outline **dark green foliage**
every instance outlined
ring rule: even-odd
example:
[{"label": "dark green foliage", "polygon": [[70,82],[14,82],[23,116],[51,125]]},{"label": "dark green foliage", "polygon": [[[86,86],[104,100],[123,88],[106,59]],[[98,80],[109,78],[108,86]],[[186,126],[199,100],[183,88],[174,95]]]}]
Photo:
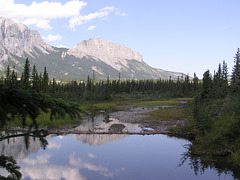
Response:
[{"label": "dark green foliage", "polygon": [[20,180],[22,176],[22,175],[19,170],[20,168],[20,167],[16,165],[16,161],[11,157],[6,157],[8,156],[1,155],[0,158],[0,168],[2,168],[8,171],[9,175],[6,177],[0,175],[0,179],[3,180]]},{"label": "dark green foliage", "polygon": [[38,93],[35,91],[20,89],[13,88],[0,85],[0,111],[1,127],[5,124],[7,120],[10,120],[16,116],[22,118],[23,127],[25,126],[26,116],[30,117],[33,121],[34,124],[36,119],[42,111],[46,113],[49,111],[51,112],[51,119],[56,118],[63,117],[67,114],[69,114],[71,118],[81,117],[80,113],[84,112],[79,108],[79,104],[75,103],[65,103],[63,100],[54,98],[49,95],[42,93]]},{"label": "dark green foliage", "polygon": [[227,97],[228,90],[227,71],[227,65],[224,60],[223,63],[223,67],[219,64],[217,73],[215,73],[213,77],[211,75],[209,70],[206,71],[203,75],[202,86],[200,89],[199,93],[196,94],[193,102],[192,113],[192,120],[191,118],[189,125],[190,123],[191,128],[202,134],[203,134],[210,130],[217,120],[222,113],[223,111],[223,104],[225,97]]},{"label": "dark green foliage", "polygon": [[231,79],[231,83],[233,86],[239,84],[240,82],[240,51],[238,47],[238,50],[235,56],[235,60],[233,61],[235,61],[235,65],[234,65],[232,74]]},{"label": "dark green foliage", "polygon": [[203,78],[202,89],[200,95],[201,101],[208,101],[213,98],[214,94],[213,96],[214,93],[213,88],[213,84],[212,77],[209,70],[208,70],[203,74]]},{"label": "dark green foliage", "polygon": [[198,154],[208,154],[227,155],[230,153],[232,154],[231,158],[236,164],[240,165],[240,153],[239,149],[240,145],[240,96],[239,92],[240,78],[240,59],[239,48],[235,57],[235,66],[234,66],[231,78],[231,86],[228,85],[228,80],[227,65],[224,60],[222,67],[219,63],[218,70],[213,77],[210,74],[209,70],[205,72],[203,78],[202,87],[199,93],[195,96],[192,107],[192,115],[188,123],[188,127],[190,131],[196,134],[196,140],[192,146],[192,152]]},{"label": "dark green foliage", "polygon": [[235,64],[233,68],[231,79],[231,89],[232,93],[238,94],[239,96],[240,92],[239,94],[240,86],[240,51],[238,47],[238,50],[235,56]]},{"label": "dark green foliage", "polygon": [[24,71],[23,71],[21,80],[22,82],[22,86],[24,89],[28,89],[30,85],[30,64],[28,59],[26,59],[24,67]]},{"label": "dark green foliage", "polygon": [[69,100],[78,102],[93,101],[108,101],[113,99],[116,97],[124,96],[129,95],[127,96],[137,97],[141,98],[146,96],[154,98],[165,98],[186,97],[190,97],[194,95],[198,91],[201,86],[196,75],[193,83],[188,76],[183,80],[178,79],[177,81],[169,80],[120,80],[110,80],[108,75],[107,80],[97,81],[93,81],[88,75],[87,82],[82,81],[80,82],[72,81],[63,83],[57,82],[53,79],[49,85],[49,92],[52,96],[56,97],[60,97],[65,100]]},{"label": "dark green foliage", "polygon": [[42,88],[43,92],[47,93],[46,92],[48,91],[48,87],[49,79],[48,74],[45,66],[44,69],[44,70],[42,82]]},{"label": "dark green foliage", "polygon": [[37,91],[41,90],[40,89],[39,78],[38,73],[36,69],[36,67],[34,64],[32,71],[32,78],[31,76],[32,80],[32,89],[36,90]]},{"label": "dark green foliage", "polygon": [[[32,71],[31,82],[29,73],[30,71],[30,66],[27,58],[25,65],[25,70],[22,76],[21,81],[17,81],[17,77],[14,70],[13,70],[11,74],[9,66],[6,72],[6,77],[4,82],[0,84],[0,123],[1,127],[5,125],[6,121],[12,120],[17,117],[22,119],[22,125],[25,126],[26,124],[26,118],[29,117],[32,119],[32,127],[37,128],[37,124],[36,119],[40,114],[41,112],[48,113],[50,110],[50,119],[56,118],[63,117],[67,114],[72,118],[81,118],[81,113],[85,113],[79,108],[79,104],[75,103],[66,103],[61,99],[56,99],[49,95],[45,94],[48,90],[48,74],[45,67],[44,70],[44,75],[42,79],[40,74],[40,76],[38,76],[35,65]],[[55,87],[55,82],[53,84]],[[53,93],[55,90],[53,88]]]}]

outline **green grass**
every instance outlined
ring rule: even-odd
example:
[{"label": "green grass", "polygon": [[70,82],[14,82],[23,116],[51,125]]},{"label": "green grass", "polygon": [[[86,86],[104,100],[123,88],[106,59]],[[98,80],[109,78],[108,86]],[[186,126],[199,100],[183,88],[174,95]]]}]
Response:
[{"label": "green grass", "polygon": [[192,101],[192,98],[175,98],[177,99],[167,100],[146,100],[148,101],[142,100],[125,100],[121,101],[117,100],[109,102],[103,103],[97,103],[91,104],[93,103],[86,104],[82,106],[82,109],[87,110],[96,110],[94,111],[101,110],[106,110],[119,111],[123,111],[126,109],[122,106],[126,105],[137,106],[160,106],[164,105],[169,106],[178,106],[179,104],[178,100],[179,101]]},{"label": "green grass", "polygon": [[163,105],[174,106],[178,106],[179,104],[177,101],[173,100],[160,100],[156,101],[142,101],[130,103],[131,104],[135,106],[154,106]]},{"label": "green grass", "polygon": [[180,101],[193,101],[195,99],[193,98],[176,98],[173,100]]},{"label": "green grass", "polygon": [[113,124],[109,127],[109,131],[122,131],[125,127],[125,125],[121,124]]},{"label": "green grass", "polygon": [[[74,119],[72,120],[67,114],[66,117],[63,119],[56,119],[50,120],[50,113],[41,113],[36,120],[39,126],[40,127],[44,127],[49,129],[54,128],[58,128],[62,127],[67,126],[77,125],[81,123],[80,119]],[[6,122],[8,123],[4,126],[4,129],[8,129],[10,127],[22,127],[22,121],[23,120],[15,118],[17,119],[10,121]],[[28,128],[32,122],[33,121],[29,118],[27,118],[26,121],[26,125]]]},{"label": "green grass", "polygon": [[[176,101],[178,100],[173,99],[175,100],[166,100],[148,101],[144,101],[140,100],[136,101],[114,101],[110,102],[102,103],[86,104],[82,106],[82,109],[90,111],[102,111],[100,110],[106,111],[110,110],[111,111],[124,111],[125,109],[124,105],[137,106],[160,106],[164,105],[169,106],[178,106],[179,104],[180,103]],[[188,99],[190,99],[189,97]]]},{"label": "green grass", "polygon": [[113,103],[104,103],[88,104],[84,105],[83,108],[84,110],[97,111],[104,110],[104,111],[108,110],[115,111],[123,111],[126,109],[123,107],[119,107],[116,103],[112,102]]},{"label": "green grass", "polygon": [[165,108],[167,109],[163,109],[155,110],[151,112],[147,113],[147,115],[150,115],[146,118],[149,119],[156,119],[173,120],[179,120],[186,119],[186,116],[184,112],[184,109],[172,108]]}]

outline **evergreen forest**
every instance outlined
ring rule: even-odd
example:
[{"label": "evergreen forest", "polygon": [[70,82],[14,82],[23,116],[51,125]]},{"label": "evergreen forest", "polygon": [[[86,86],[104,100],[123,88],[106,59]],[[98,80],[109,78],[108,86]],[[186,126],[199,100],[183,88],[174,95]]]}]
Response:
[{"label": "evergreen forest", "polygon": [[180,77],[176,80],[172,80],[170,76],[168,80],[159,79],[155,80],[122,80],[119,72],[119,79],[112,79],[108,76],[105,80],[96,81],[93,72],[92,77],[88,76],[86,81],[77,81],[59,82],[54,78],[50,79],[46,67],[44,68],[43,73],[38,73],[35,66],[31,67],[27,58],[24,66],[24,70],[20,76],[16,72],[13,67],[7,67],[5,76],[0,79],[0,121],[2,128],[6,122],[16,118],[21,118],[23,127],[27,124],[25,122],[27,117],[32,118],[32,127],[37,127],[36,118],[42,113],[50,113],[50,119],[63,117],[67,114],[72,118],[79,117],[85,112],[80,108],[80,104],[94,102],[122,101],[137,100],[147,100],[166,99],[184,97],[194,97],[193,101],[187,110],[188,120],[185,126],[172,129],[176,132],[187,133],[193,135],[195,140],[190,148],[192,153],[197,154],[220,155],[228,155],[230,161],[240,165],[240,50],[238,49],[234,58],[234,66],[231,73],[228,72],[228,68],[225,61],[218,65],[217,71],[212,74],[208,69],[203,75],[203,79],[199,80],[195,73],[193,79],[188,76]]},{"label": "evergreen forest", "polygon": [[208,69],[203,75],[202,84],[200,90],[196,93],[188,114],[188,122],[186,126],[184,126],[182,130],[193,134],[195,139],[190,147],[190,151],[194,154],[201,155],[206,155],[211,157],[215,155],[226,156],[228,157],[228,162],[236,164],[240,167],[240,51],[238,49],[234,58],[234,66],[231,75],[228,74],[227,64],[224,62],[218,66],[218,70],[212,75]]}]

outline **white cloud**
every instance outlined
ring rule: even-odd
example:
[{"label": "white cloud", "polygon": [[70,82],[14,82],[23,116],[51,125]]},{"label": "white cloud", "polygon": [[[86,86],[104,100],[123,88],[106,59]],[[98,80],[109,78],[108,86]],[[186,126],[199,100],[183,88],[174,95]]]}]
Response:
[{"label": "white cloud", "polygon": [[80,158],[76,158],[73,153],[73,155],[70,156],[70,158],[69,162],[72,167],[83,169],[82,168],[89,170],[87,171],[93,171],[98,172],[104,176],[109,177],[114,177],[114,173],[109,171],[109,169],[105,167],[101,166],[97,166],[93,164],[87,162],[83,162]]},{"label": "white cloud", "polygon": [[63,45],[60,45],[56,47],[60,48],[69,48],[67,46]]},{"label": "white cloud", "polygon": [[60,149],[61,148],[61,144],[54,142],[52,142],[50,141],[47,147],[49,149]]},{"label": "white cloud", "polygon": [[28,177],[32,179],[43,179],[54,180],[58,179],[73,180],[86,180],[86,178],[82,176],[79,172],[79,169],[74,167],[61,166],[51,165],[49,160],[50,160],[51,155],[49,154],[38,155],[35,159],[33,158],[27,158],[22,161],[24,165],[21,165],[21,171],[23,175],[23,179]]},{"label": "white cloud", "polygon": [[[54,180],[58,179],[73,180],[86,180],[87,178],[83,176],[80,172],[82,169],[87,170],[90,172],[96,172],[106,177],[110,177],[112,178],[118,175],[121,171],[125,171],[126,169],[127,168],[122,168],[116,169],[113,171],[111,171],[107,168],[100,165],[95,165],[91,163],[87,162],[83,162],[81,158],[76,157],[73,153],[70,157],[68,166],[58,165],[51,164],[51,158],[55,158],[50,154],[45,154],[39,155],[34,158],[27,158],[22,161],[21,168],[21,172],[23,176],[23,178],[38,179],[43,179]],[[92,154],[88,154],[88,155],[96,157]]]},{"label": "white cloud", "polygon": [[[72,0],[64,4],[60,2],[55,2],[45,1],[38,3],[34,1],[31,5],[28,6],[24,4],[17,4],[12,0],[0,0],[0,16],[7,17],[19,22],[21,22],[27,25],[36,25],[36,27],[46,30],[52,29],[52,26],[50,24],[51,20],[56,19],[69,18],[69,27],[73,30],[75,30],[76,26],[79,26],[83,24],[97,18],[102,18],[108,16],[112,12],[117,10],[113,7],[106,7],[101,9],[97,12],[92,13],[85,15],[80,14],[80,11],[88,4],[84,2],[79,0]],[[124,15],[124,13],[121,14]]]},{"label": "white cloud", "polygon": [[45,1],[38,3],[34,1],[31,5],[28,6],[23,4],[17,4],[12,0],[1,0],[0,3],[0,16],[7,17],[13,19],[13,20],[25,23],[27,25],[35,25],[40,28],[43,29],[47,30],[52,28],[50,24],[50,20],[54,19],[65,18],[70,18],[75,16],[79,16],[80,12],[81,9],[87,5],[87,3],[77,0],[73,0],[68,2],[64,4],[62,4],[59,2],[51,2]]},{"label": "white cloud", "polygon": [[23,175],[23,178],[26,178],[40,180],[46,179],[51,180],[61,179],[70,180],[86,180],[87,178],[81,175],[78,168],[74,168],[66,166],[60,166],[47,164],[45,165],[27,166],[21,166],[21,171]]},{"label": "white cloud", "polygon": [[78,26],[79,26],[94,19],[98,18],[102,18],[107,16],[111,13],[110,12],[114,11],[114,7],[106,7],[102,9],[101,8],[98,12],[87,14],[89,15],[82,15],[76,16],[71,18],[69,22],[70,22],[70,28],[73,30],[75,30],[75,27]]},{"label": "white cloud", "polygon": [[53,42],[54,41],[61,40],[62,38],[62,36],[58,35],[50,35],[52,34],[49,35],[46,37],[43,36],[42,38],[47,41]]},{"label": "white cloud", "polygon": [[88,153],[88,157],[91,158],[95,158],[95,155],[90,153]]},{"label": "white cloud", "polygon": [[119,8],[117,8],[116,7],[115,12],[116,15],[125,16],[128,14],[124,13],[120,13]]},{"label": "white cloud", "polygon": [[98,27],[96,26],[90,26],[89,25],[88,30],[93,30]]},{"label": "white cloud", "polygon": [[40,155],[36,157],[36,159],[27,158],[22,161],[24,163],[28,165],[33,165],[31,166],[36,165],[48,164],[49,162],[49,160],[51,156],[50,154],[42,154],[44,155]]},{"label": "white cloud", "polygon": [[41,29],[47,30],[52,29],[52,28],[49,23],[50,23],[50,20],[45,19],[41,19],[32,18],[28,19],[21,21],[22,23],[28,26],[29,25],[37,25],[35,26]]}]

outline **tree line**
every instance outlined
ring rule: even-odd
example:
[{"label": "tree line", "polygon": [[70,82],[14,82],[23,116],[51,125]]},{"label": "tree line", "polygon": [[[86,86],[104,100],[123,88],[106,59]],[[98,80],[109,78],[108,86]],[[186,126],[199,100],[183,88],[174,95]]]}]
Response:
[{"label": "tree line", "polygon": [[201,83],[195,73],[194,78],[190,79],[188,75],[184,77],[180,77],[176,80],[172,80],[170,76],[168,80],[159,79],[155,80],[150,79],[146,80],[121,80],[119,74],[119,79],[115,80],[110,80],[109,76],[104,80],[99,81],[95,81],[94,72],[92,78],[88,77],[86,81],[76,81],[60,82],[53,78],[50,80],[46,67],[44,68],[44,72],[39,74],[36,69],[35,65],[31,68],[28,59],[26,59],[23,72],[20,79],[17,74],[14,70],[11,71],[8,65],[6,72],[6,77],[2,79],[2,83],[10,87],[20,87],[23,89],[28,89],[33,90],[37,92],[41,92],[46,93],[56,98],[62,98],[65,100],[69,101],[69,100],[77,102],[92,101],[106,101],[114,99],[117,96],[121,96],[128,95],[137,96],[141,97],[146,96],[169,98],[174,97],[192,97],[201,87]]},{"label": "tree line", "polygon": [[30,128],[38,129],[38,125],[35,119],[42,113],[50,113],[50,119],[59,118],[64,118],[67,113],[71,117],[69,118],[81,117],[81,114],[85,112],[79,108],[81,106],[79,104],[72,102],[66,103],[63,99],[59,98],[55,98],[49,95],[47,91],[49,85],[49,81],[48,74],[45,67],[43,75],[38,75],[37,71],[35,66],[33,66],[32,75],[30,75],[30,65],[28,59],[26,59],[23,72],[19,80],[17,74],[14,70],[10,71],[9,65],[6,71],[6,76],[0,83],[0,127],[3,127],[7,121],[17,118],[22,120],[22,125],[25,126],[26,124],[26,118],[28,117],[32,119],[32,123]]},{"label": "tree line", "polygon": [[79,82],[75,81],[71,81],[66,83],[56,83],[55,80],[51,81],[49,85],[49,93],[54,95],[63,97],[70,93],[73,98],[74,96],[76,101],[100,101],[113,100],[116,96],[132,95],[139,95],[139,97],[147,96],[160,97],[186,97],[193,96],[199,89],[201,85],[196,75],[193,80],[190,80],[188,75],[183,80],[183,78],[176,80],[171,80],[171,78],[168,80],[161,80],[163,79],[153,80],[150,79],[146,80],[109,80],[108,76],[106,80],[99,81],[95,81],[88,76],[86,83],[85,81]]},{"label": "tree line", "polygon": [[188,131],[192,132],[195,136],[195,141],[191,147],[191,151],[197,154],[204,154],[204,153],[216,155],[230,155],[230,161],[235,163],[240,166],[240,50],[238,49],[234,58],[234,66],[231,74],[228,74],[227,64],[224,61],[223,64],[219,64],[217,72],[215,72],[212,76],[209,70],[204,73],[202,82],[202,86],[199,92],[195,96],[192,106],[190,115],[187,126]]}]

